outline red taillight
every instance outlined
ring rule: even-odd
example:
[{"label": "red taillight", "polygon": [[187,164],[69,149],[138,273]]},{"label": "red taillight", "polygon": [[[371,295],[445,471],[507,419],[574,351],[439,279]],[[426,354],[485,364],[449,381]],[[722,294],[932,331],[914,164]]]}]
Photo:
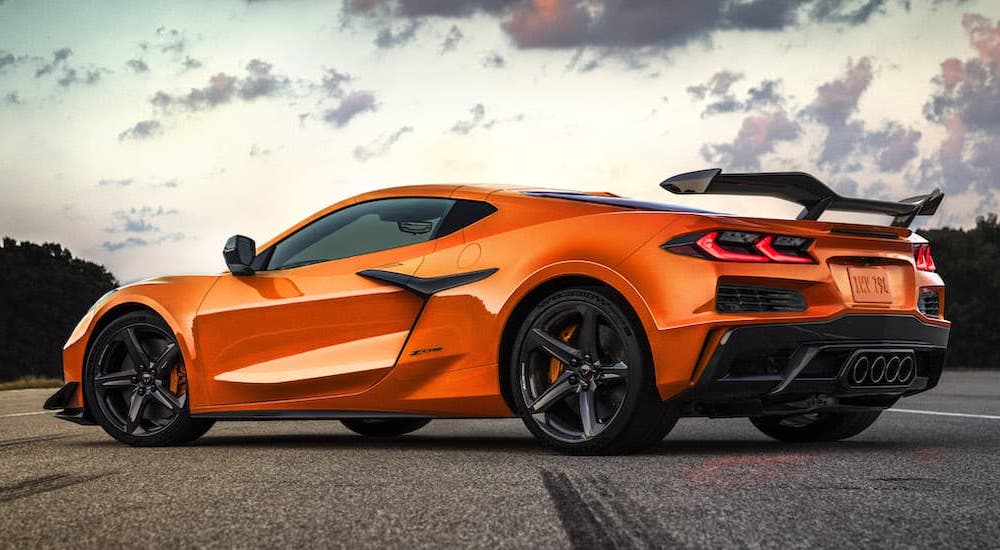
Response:
[{"label": "red taillight", "polygon": [[716,260],[736,262],[769,263],[787,263],[808,264],[816,262],[805,250],[811,241],[805,238],[736,231],[720,230],[679,237],[665,244],[663,248],[679,254],[701,257],[708,257]]},{"label": "red taillight", "polygon": [[721,247],[716,242],[717,232],[713,231],[705,234],[696,241],[697,245],[705,252],[714,258],[727,261],[748,262],[769,262],[768,257],[751,254],[731,251]]},{"label": "red taillight", "polygon": [[914,255],[916,268],[921,271],[934,272],[936,271],[936,266],[932,257],[930,246],[926,244],[918,244],[914,246]]},{"label": "red taillight", "polygon": [[774,236],[770,235],[766,235],[755,243],[754,247],[772,261],[782,263],[812,263],[812,259],[807,257],[792,255],[780,252],[774,248],[772,244]]}]

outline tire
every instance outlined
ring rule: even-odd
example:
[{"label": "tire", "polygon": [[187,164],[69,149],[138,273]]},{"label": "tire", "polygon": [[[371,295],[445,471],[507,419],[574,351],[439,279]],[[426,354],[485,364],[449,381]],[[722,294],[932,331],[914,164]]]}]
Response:
[{"label": "tire", "polygon": [[342,424],[350,430],[360,435],[371,437],[392,437],[399,436],[413,432],[427,425],[431,419],[417,418],[411,419],[349,419],[341,420]]},{"label": "tire", "polygon": [[516,411],[532,434],[545,446],[565,454],[582,455],[624,454],[640,451],[660,441],[672,429],[678,418],[675,408],[661,399],[656,389],[652,358],[641,323],[624,300],[602,287],[587,286],[561,290],[542,300],[527,315],[517,333],[509,363],[510,386]]},{"label": "tire", "polygon": [[771,416],[751,417],[750,422],[763,433],[775,439],[786,442],[825,442],[841,440],[858,435],[872,425],[881,414],[881,409],[872,411],[825,411],[787,416]]},{"label": "tire", "polygon": [[157,315],[146,311],[128,313],[109,323],[93,341],[89,348],[83,376],[85,404],[96,421],[114,439],[132,446],[162,446],[182,444],[195,440],[209,430],[214,421],[191,418],[188,400],[188,383],[182,354],[170,327]]}]

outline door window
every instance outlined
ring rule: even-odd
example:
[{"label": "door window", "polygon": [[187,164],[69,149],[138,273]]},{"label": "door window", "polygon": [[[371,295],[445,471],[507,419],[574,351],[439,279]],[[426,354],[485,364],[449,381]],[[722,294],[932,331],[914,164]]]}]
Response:
[{"label": "door window", "polygon": [[276,245],[268,263],[268,269],[284,269],[321,262],[345,258],[424,242],[436,237],[438,226],[455,201],[441,198],[393,198],[366,202],[341,209],[311,223],[288,237]]}]

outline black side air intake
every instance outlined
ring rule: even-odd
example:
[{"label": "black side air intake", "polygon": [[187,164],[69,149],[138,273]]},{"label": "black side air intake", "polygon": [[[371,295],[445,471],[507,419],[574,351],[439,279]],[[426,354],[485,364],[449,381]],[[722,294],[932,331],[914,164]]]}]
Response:
[{"label": "black side air intake", "polygon": [[933,291],[923,291],[919,294],[918,303],[918,308],[920,312],[929,317],[936,318],[940,318],[940,298],[937,292]]}]

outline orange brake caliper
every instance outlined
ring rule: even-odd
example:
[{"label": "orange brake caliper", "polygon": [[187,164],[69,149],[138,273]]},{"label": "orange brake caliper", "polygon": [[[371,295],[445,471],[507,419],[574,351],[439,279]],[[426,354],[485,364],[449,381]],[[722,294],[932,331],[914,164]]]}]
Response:
[{"label": "orange brake caliper", "polygon": [[[563,364],[558,360],[554,358],[551,358],[549,368],[549,379],[550,383],[555,381],[564,369]],[[559,337],[562,341],[568,343],[574,335],[578,325],[574,324],[566,327],[560,332]]]}]

